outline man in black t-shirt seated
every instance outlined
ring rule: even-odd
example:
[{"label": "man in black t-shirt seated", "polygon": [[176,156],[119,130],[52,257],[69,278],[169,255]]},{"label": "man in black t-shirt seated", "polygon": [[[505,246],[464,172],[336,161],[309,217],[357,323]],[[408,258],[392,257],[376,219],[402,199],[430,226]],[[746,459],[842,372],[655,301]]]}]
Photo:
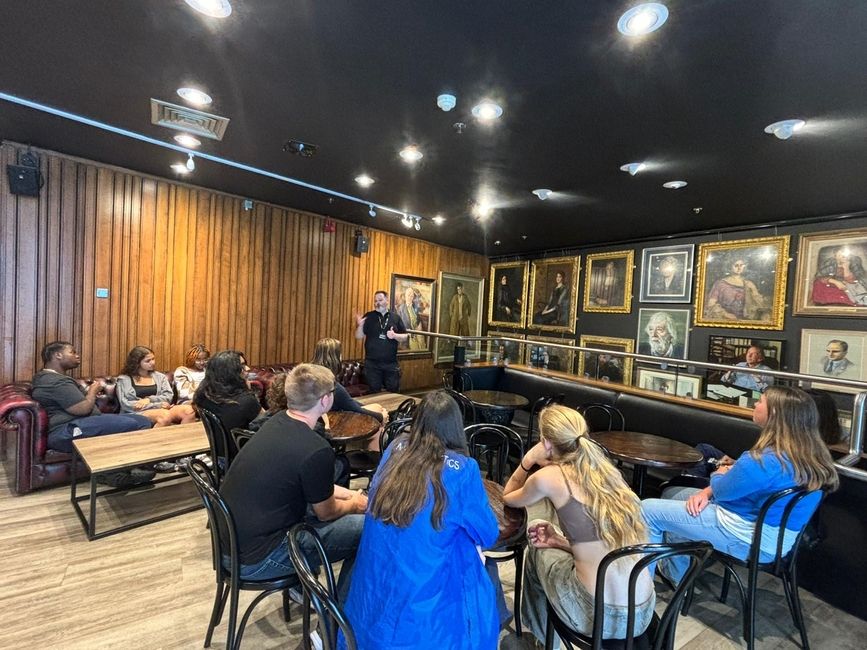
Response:
[{"label": "man in black t-shirt seated", "polygon": [[316,528],[331,562],[344,560],[337,586],[339,600],[343,601],[348,591],[350,575],[362,529],[367,496],[333,484],[334,454],[329,443],[313,430],[318,418],[332,408],[335,385],[334,374],[326,368],[311,364],[299,364],[286,377],[285,388],[288,409],[272,416],[242,449],[229,468],[220,490],[234,517],[237,528],[240,560],[240,578],[262,580],[295,573],[288,556],[286,534],[293,525],[304,520]]},{"label": "man in black t-shirt seated", "polygon": [[359,340],[364,339],[365,355],[364,374],[367,385],[373,393],[381,391],[384,386],[387,391],[397,393],[400,387],[400,370],[397,359],[398,344],[407,340],[410,336],[399,316],[388,310],[389,301],[387,292],[381,290],[374,293],[374,310],[361,315],[356,313],[356,325],[355,338]]}]

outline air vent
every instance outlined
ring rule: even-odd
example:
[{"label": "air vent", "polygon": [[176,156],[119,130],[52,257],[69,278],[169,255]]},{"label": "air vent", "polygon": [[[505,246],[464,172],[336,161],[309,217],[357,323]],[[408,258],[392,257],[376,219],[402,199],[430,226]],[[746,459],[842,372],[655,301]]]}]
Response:
[{"label": "air vent", "polygon": [[201,111],[151,98],[151,123],[169,128],[186,132],[220,141],[224,135],[230,119]]}]

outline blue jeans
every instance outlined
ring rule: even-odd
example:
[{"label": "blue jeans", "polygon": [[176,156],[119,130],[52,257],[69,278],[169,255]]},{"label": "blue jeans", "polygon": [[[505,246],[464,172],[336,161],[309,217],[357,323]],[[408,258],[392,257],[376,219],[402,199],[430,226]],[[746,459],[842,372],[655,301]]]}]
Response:
[{"label": "blue jeans", "polygon": [[[750,545],[740,540],[721,526],[717,519],[717,506],[711,503],[695,517],[686,510],[685,502],[691,495],[699,491],[697,488],[684,488],[668,499],[646,499],[641,503],[643,517],[648,526],[649,543],[672,543],[701,540],[710,542],[714,548],[732,556],[745,560],[749,556]],[[675,583],[679,582],[689,566],[689,557],[675,557],[661,562],[660,571]],[[763,552],[760,557],[760,562],[771,561],[773,557]]]},{"label": "blue jeans", "polygon": [[[48,447],[62,452],[71,453],[73,449],[72,442],[74,438],[86,438],[131,431],[149,429],[154,425],[147,417],[136,414],[102,414],[74,419],[65,426],[50,432],[48,438]],[[81,433],[77,436],[72,436],[75,428],[80,429]]]},{"label": "blue jeans", "polygon": [[[316,529],[329,562],[333,563],[342,560],[343,564],[336,586],[338,601],[344,603],[348,592],[352,571],[364,521],[364,514],[350,514],[329,522],[322,522],[317,519],[308,518],[306,522]],[[288,556],[288,545],[285,539],[265,558],[254,565],[240,565],[240,578],[248,580],[263,580],[295,574],[295,569]],[[318,555],[309,536],[305,535],[302,539],[302,551],[314,571],[318,570]]]}]

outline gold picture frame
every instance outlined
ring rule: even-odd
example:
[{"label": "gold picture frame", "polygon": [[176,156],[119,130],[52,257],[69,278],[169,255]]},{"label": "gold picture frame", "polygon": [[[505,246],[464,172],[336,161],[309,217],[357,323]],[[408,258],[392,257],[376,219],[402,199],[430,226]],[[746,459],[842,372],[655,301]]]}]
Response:
[{"label": "gold picture frame", "polygon": [[867,273],[864,268],[867,258],[867,229],[861,228],[801,235],[799,239],[796,278],[796,287],[793,298],[793,313],[797,315],[835,317],[867,317]]},{"label": "gold picture frame", "polygon": [[632,284],[634,269],[634,250],[609,252],[586,255],[586,274],[583,302],[583,311],[588,312],[611,313],[631,313]]},{"label": "gold picture frame", "polygon": [[535,260],[532,263],[530,290],[525,317],[528,327],[544,331],[568,333],[574,334],[576,329],[578,284],[580,269],[580,256],[573,256]]},{"label": "gold picture frame", "polygon": [[777,236],[700,244],[697,268],[696,301],[694,325],[705,327],[739,328],[783,330],[787,275],[789,236]]},{"label": "gold picture frame", "polygon": [[[578,375],[585,378],[604,381],[626,385],[632,385],[633,359],[628,357],[615,357],[610,360],[604,360],[600,366],[599,353],[579,352],[578,357]],[[582,335],[578,346],[610,350],[614,352],[634,352],[635,341],[631,339],[589,335]]]},{"label": "gold picture frame", "polygon": [[524,314],[528,284],[529,262],[508,262],[491,264],[490,271],[488,311],[488,326],[519,328],[524,328],[526,320]]},{"label": "gold picture frame", "polygon": [[532,335],[527,335],[525,339],[527,343],[524,347],[524,365],[531,366],[532,343],[541,344],[534,347],[540,348],[544,348],[547,353],[547,364],[538,363],[535,367],[543,367],[549,370],[572,374],[575,372],[575,360],[576,354],[574,349],[554,348],[548,349],[544,344],[553,343],[563,345],[574,345],[574,339],[559,338],[555,337]]}]

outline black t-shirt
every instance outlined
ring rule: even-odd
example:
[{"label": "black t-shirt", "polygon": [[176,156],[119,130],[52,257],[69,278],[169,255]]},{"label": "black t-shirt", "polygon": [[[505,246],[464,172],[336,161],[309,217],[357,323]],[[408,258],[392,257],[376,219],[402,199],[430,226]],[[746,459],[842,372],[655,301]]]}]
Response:
[{"label": "black t-shirt", "polygon": [[223,423],[228,433],[233,428],[247,428],[250,422],[257,417],[262,409],[258,400],[252,392],[246,392],[233,397],[233,402],[215,402],[203,395],[196,395],[195,404],[217,415]]},{"label": "black t-shirt", "polygon": [[285,535],[292,526],[304,519],[307,505],[325,501],[333,495],[334,455],[330,445],[304,423],[288,416],[284,410],[269,419],[242,449],[231,465],[223,481],[220,491],[234,517],[237,529],[241,564],[250,565],[259,562],[280,544],[285,544]]},{"label": "black t-shirt", "polygon": [[400,318],[390,311],[383,315],[374,310],[366,313],[363,328],[363,332],[365,336],[365,359],[372,361],[397,363],[398,340],[394,339],[388,339],[385,335],[393,326],[395,333],[406,333],[406,329]]},{"label": "black t-shirt", "polygon": [[[45,410],[49,419],[49,430],[53,432],[79,417],[70,413],[66,409],[79,403],[85,399],[86,395],[84,391],[72,377],[48,370],[42,370],[34,375],[32,382],[32,396]],[[94,405],[90,415],[101,415],[99,409]]]}]

